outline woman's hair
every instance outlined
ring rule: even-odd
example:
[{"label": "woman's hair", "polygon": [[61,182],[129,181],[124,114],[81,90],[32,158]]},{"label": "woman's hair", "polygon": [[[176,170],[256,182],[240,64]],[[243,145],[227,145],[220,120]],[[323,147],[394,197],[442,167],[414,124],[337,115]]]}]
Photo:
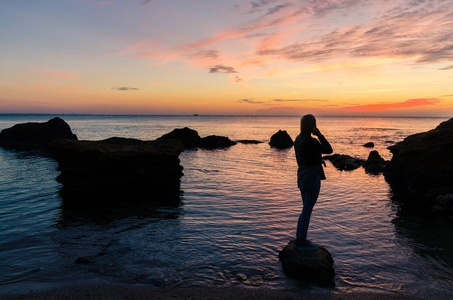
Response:
[{"label": "woman's hair", "polygon": [[300,127],[300,131],[304,133],[309,133],[310,135],[315,127],[316,129],[316,121],[315,117],[311,114],[307,114],[301,118]]}]

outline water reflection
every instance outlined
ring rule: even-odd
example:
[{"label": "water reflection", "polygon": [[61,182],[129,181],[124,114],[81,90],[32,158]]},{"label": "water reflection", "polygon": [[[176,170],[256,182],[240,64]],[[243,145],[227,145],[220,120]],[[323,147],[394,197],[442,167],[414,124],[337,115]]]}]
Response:
[{"label": "water reflection", "polygon": [[182,210],[183,191],[181,190],[179,195],[170,195],[158,197],[149,195],[148,193],[139,192],[132,193],[124,191],[122,192],[106,192],[102,193],[98,191],[95,193],[88,191],[69,191],[63,186],[59,192],[62,201],[61,202],[59,217],[57,223],[57,227],[63,227],[82,222],[89,222],[93,224],[105,224],[131,218],[142,219],[150,218],[153,219],[178,219]]},{"label": "water reflection", "polygon": [[453,224],[450,220],[444,219],[427,218],[422,216],[405,214],[396,216],[392,222],[395,227],[395,234],[410,247],[414,253],[431,261],[439,260],[439,265],[444,265],[449,267],[445,270],[448,270],[453,283],[453,240],[451,234],[453,231]]}]

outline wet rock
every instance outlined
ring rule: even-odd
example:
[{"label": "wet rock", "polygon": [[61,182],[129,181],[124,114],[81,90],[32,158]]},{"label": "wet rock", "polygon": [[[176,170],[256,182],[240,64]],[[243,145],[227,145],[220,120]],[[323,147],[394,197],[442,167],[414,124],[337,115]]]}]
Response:
[{"label": "wet rock", "polygon": [[258,144],[263,143],[262,141],[252,140],[238,140],[235,142],[245,144]]},{"label": "wet rock", "polygon": [[0,145],[3,146],[16,149],[30,149],[47,150],[48,145],[53,141],[60,139],[66,139],[77,140],[76,135],[72,133],[70,126],[61,118],[56,117],[44,123],[33,122],[18,124],[10,128],[5,129],[0,132]]},{"label": "wet rock", "polygon": [[374,150],[369,153],[368,159],[363,163],[363,167],[364,167],[366,172],[372,174],[378,174],[382,173],[385,169],[386,165],[386,161],[381,157],[378,151]]},{"label": "wet rock", "polygon": [[199,143],[201,138],[196,130],[191,129],[187,127],[183,127],[185,128],[179,128],[175,129],[169,133],[165,134],[159,138],[157,139],[159,140],[172,139],[177,139],[181,141],[184,145],[185,148],[188,148],[197,147]]},{"label": "wet rock", "polygon": [[181,141],[186,149],[193,148],[200,148],[207,149],[211,150],[216,149],[226,148],[237,144],[236,142],[232,141],[227,137],[213,135],[202,138],[199,136],[198,132],[192,129],[186,127],[181,129],[176,129],[171,132],[164,135],[157,139],[158,141],[161,140],[176,139]]},{"label": "wet rock", "polygon": [[[420,206],[421,211],[429,211],[433,207],[438,196],[442,196],[439,191],[453,189],[453,157],[452,153],[453,145],[453,118],[442,123],[434,129],[429,131],[412,135],[392,146],[388,147],[393,156],[389,164],[385,170],[384,175],[390,186],[394,195],[398,195],[400,199],[405,199],[406,205]],[[449,215],[453,215],[452,211]]]},{"label": "wet rock", "polygon": [[75,262],[78,264],[90,264],[95,262],[95,260],[94,256],[85,256],[77,258]]},{"label": "wet rock", "polygon": [[227,137],[212,135],[200,139],[198,145],[200,148],[209,149],[217,149],[226,148],[237,144],[236,142],[232,141]]},{"label": "wet rock", "polygon": [[369,143],[365,143],[364,145],[361,146],[368,148],[372,148],[376,145],[372,142],[367,142]]},{"label": "wet rock", "polygon": [[334,278],[335,274],[333,266],[334,261],[327,249],[322,246],[318,245],[319,249],[314,251],[303,251],[296,249],[293,245],[294,241],[290,241],[279,253],[279,258],[282,263],[283,271],[289,276],[297,279],[305,283],[321,286],[334,286],[335,284]]},{"label": "wet rock", "polygon": [[322,157],[323,160],[327,160],[332,161],[339,157],[341,155],[339,154],[333,154],[331,155],[326,155]]},{"label": "wet rock", "polygon": [[61,173],[56,180],[64,185],[62,192],[65,196],[64,198],[76,201],[89,201],[92,197],[112,202],[116,199],[129,199],[135,197],[141,197],[146,200],[179,201],[180,185],[180,178],[183,174],[178,156],[185,149],[179,140],[144,141],[122,138],[111,138],[106,140],[95,141],[58,140],[50,144],[50,151],[58,163]]},{"label": "wet rock", "polygon": [[242,273],[239,273],[235,275],[236,279],[242,282],[247,280],[247,276],[246,275]]},{"label": "wet rock", "polygon": [[271,136],[269,144],[271,146],[278,149],[285,149],[289,148],[294,145],[294,141],[292,139],[286,131],[279,130],[278,132]]},{"label": "wet rock", "polygon": [[360,167],[363,163],[363,161],[359,159],[351,157],[352,156],[346,155],[338,155],[334,160],[333,158],[332,163],[339,171],[347,170],[345,171],[354,170]]}]

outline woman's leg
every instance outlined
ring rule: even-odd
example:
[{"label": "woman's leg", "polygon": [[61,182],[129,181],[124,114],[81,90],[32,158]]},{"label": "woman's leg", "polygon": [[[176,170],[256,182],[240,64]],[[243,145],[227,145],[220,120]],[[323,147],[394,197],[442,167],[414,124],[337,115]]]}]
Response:
[{"label": "woman's leg", "polygon": [[313,185],[309,187],[301,189],[301,194],[303,202],[303,209],[301,215],[299,216],[297,229],[296,236],[299,240],[307,240],[307,235],[309,224],[310,219],[313,208],[317,200],[320,190],[321,181],[318,175],[317,178],[313,181]]}]

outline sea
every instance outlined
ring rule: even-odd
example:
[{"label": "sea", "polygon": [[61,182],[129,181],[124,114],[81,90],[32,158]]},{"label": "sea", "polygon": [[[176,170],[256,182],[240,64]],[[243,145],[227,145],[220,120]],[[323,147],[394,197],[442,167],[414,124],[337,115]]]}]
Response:
[{"label": "sea", "polygon": [[[113,136],[152,140],[177,128],[188,127],[198,131],[201,137],[212,135],[226,136],[233,140],[258,140],[260,144],[238,144],[226,149],[214,150],[186,150],[179,155],[184,174],[181,180],[181,202],[175,206],[155,205],[144,200],[140,205],[107,206],[101,209],[65,204],[59,193],[61,186],[55,179],[59,174],[58,164],[50,157],[31,152],[0,149],[0,295],[52,289],[72,285],[122,284],[145,285],[155,289],[169,289],[179,287],[220,287],[243,286],[254,288],[293,290],[303,289],[312,293],[322,294],[334,291],[392,293],[432,299],[453,299],[453,220],[406,212],[392,197],[391,190],[382,175],[369,175],[361,168],[351,171],[339,171],[328,161],[325,170],[327,179],[322,182],[321,192],[311,218],[308,236],[310,240],[327,248],[335,260],[335,288],[324,288],[303,284],[284,275],[278,253],[295,235],[297,220],[302,209],[302,203],[296,180],[297,165],[293,148],[278,150],[269,146],[270,137],[279,130],[286,130],[294,140],[299,132],[300,116],[159,116],[67,115],[58,115],[66,121],[80,140],[102,140]],[[318,116],[317,126],[330,142],[335,153],[366,159],[371,150],[376,150],[389,161],[392,155],[387,148],[409,135],[433,129],[447,118],[347,117],[328,117]],[[56,115],[7,115],[0,115],[0,130],[19,123],[48,121]],[[75,261],[84,256],[95,258],[91,263],[81,264]],[[375,148],[362,147],[366,142],[374,142]]]}]

